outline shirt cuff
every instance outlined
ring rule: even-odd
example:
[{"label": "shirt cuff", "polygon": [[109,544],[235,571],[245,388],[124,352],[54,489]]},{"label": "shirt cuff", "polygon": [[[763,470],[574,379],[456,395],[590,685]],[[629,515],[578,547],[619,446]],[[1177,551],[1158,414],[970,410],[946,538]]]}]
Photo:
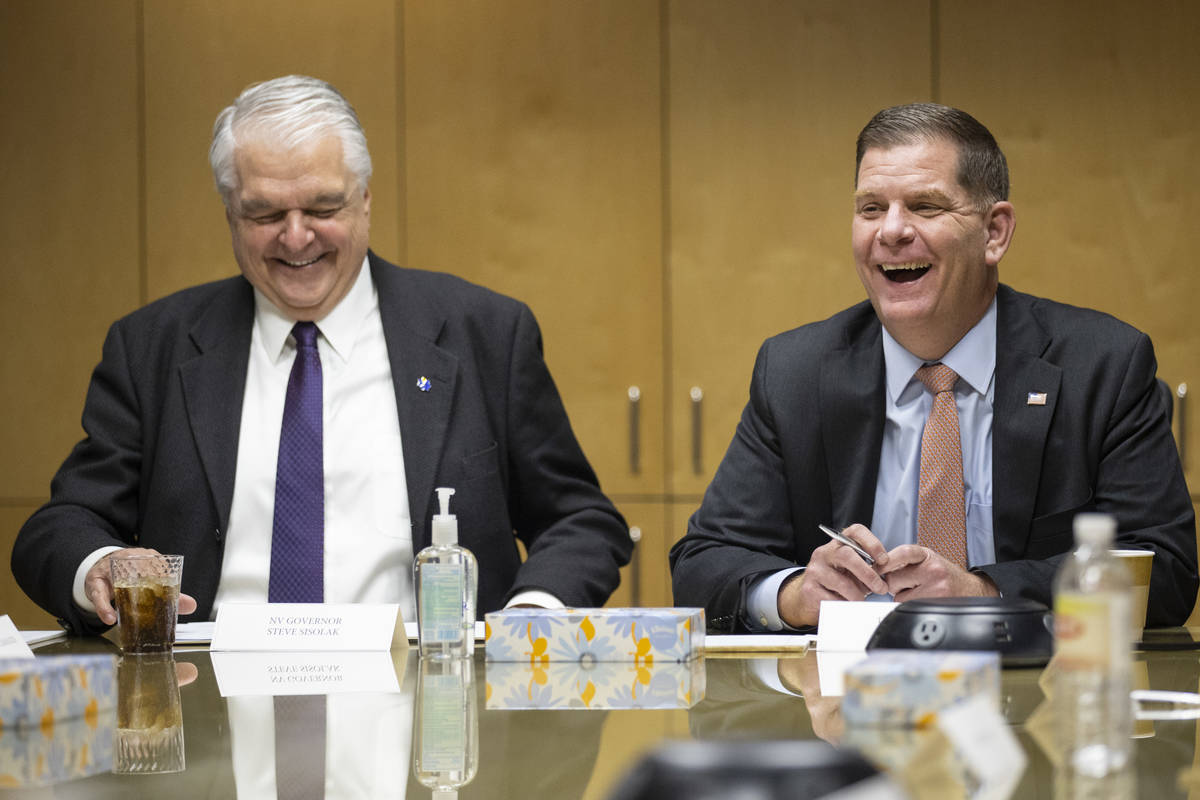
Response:
[{"label": "shirt cuff", "polygon": [[85,579],[88,572],[97,562],[110,553],[125,548],[114,546],[107,546],[94,551],[83,560],[77,570],[73,585],[73,597],[75,604],[83,610],[92,614],[96,614],[95,606],[85,594]]},{"label": "shirt cuff", "polygon": [[539,590],[528,590],[515,594],[508,602],[504,608],[510,608],[517,605],[526,604],[549,609],[565,609],[565,604],[555,596],[547,592]]},{"label": "shirt cuff", "polygon": [[784,581],[790,576],[802,570],[802,566],[778,571],[753,580],[747,591],[747,610],[752,622],[757,624],[763,630],[775,631],[786,630],[797,630],[783,622],[779,615],[778,600],[779,591]]}]

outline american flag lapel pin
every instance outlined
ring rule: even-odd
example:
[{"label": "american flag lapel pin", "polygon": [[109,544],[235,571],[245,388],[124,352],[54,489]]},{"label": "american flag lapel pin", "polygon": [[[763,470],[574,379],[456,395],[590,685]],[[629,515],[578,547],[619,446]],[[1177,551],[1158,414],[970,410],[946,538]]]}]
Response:
[{"label": "american flag lapel pin", "polygon": [[1027,395],[1027,405],[1034,406],[1045,406],[1047,402],[1047,394],[1044,392],[1029,392]]}]

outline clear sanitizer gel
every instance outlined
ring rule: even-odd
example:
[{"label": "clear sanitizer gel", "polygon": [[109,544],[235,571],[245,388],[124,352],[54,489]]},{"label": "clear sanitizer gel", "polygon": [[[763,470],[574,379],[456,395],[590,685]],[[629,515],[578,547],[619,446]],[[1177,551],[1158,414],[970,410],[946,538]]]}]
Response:
[{"label": "clear sanitizer gel", "polygon": [[478,574],[476,559],[472,553],[458,544],[457,518],[449,513],[450,498],[456,491],[451,488],[437,488],[440,512],[432,518],[432,544],[419,552],[414,560],[414,584],[416,591],[419,651],[423,658],[469,657],[473,654]]}]

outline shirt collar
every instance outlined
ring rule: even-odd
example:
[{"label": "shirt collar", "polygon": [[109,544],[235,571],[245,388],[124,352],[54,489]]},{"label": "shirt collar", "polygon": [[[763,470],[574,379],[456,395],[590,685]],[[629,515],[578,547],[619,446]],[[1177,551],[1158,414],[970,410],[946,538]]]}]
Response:
[{"label": "shirt collar", "polygon": [[[335,355],[343,362],[348,360],[364,319],[377,308],[377,294],[370,274],[369,261],[365,256],[359,273],[347,294],[323,319],[316,321],[322,335]],[[295,321],[289,318],[262,293],[255,287],[255,323],[258,327],[266,351],[276,363],[283,355]]]},{"label": "shirt collar", "polygon": [[[981,395],[988,396],[994,376],[996,359],[996,334],[997,302],[994,296],[985,314],[940,361],[955,371],[966,384]],[[883,328],[883,343],[887,389],[893,403],[897,403],[904,390],[915,377],[915,371],[926,362],[907,351]]]}]

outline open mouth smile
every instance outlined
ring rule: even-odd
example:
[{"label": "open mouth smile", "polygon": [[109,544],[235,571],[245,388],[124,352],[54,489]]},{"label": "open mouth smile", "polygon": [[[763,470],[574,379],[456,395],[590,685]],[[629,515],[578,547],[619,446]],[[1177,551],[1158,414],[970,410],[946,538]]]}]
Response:
[{"label": "open mouth smile", "polygon": [[881,263],[877,265],[885,277],[890,281],[901,283],[915,281],[924,275],[931,267],[931,263],[911,262],[895,264],[885,264]]},{"label": "open mouth smile", "polygon": [[294,261],[281,258],[275,260],[289,267],[298,268],[304,267],[315,263],[321,259],[323,255],[319,255],[310,259],[298,261]]}]

